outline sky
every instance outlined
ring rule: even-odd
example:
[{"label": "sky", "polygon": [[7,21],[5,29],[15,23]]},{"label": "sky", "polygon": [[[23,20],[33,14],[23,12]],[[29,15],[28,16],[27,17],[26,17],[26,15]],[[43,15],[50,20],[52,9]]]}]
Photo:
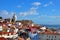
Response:
[{"label": "sky", "polygon": [[53,24],[60,25],[60,0],[0,0],[0,16],[2,16],[4,18],[12,18],[13,14],[16,14],[17,18],[17,20],[31,20],[35,22],[33,23],[40,24]]}]

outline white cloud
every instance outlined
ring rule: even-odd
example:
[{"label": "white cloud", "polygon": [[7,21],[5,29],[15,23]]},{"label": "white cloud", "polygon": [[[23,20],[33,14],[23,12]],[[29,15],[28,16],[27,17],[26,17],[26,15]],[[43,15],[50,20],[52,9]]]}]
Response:
[{"label": "white cloud", "polygon": [[8,15],[8,12],[6,10],[2,10],[1,12],[0,10],[0,14]]},{"label": "white cloud", "polygon": [[39,8],[37,7],[34,7],[30,8],[30,10],[37,10]]},{"label": "white cloud", "polygon": [[32,7],[32,9],[31,7],[28,11],[24,12],[21,12],[19,13],[21,17],[22,16],[33,15],[38,15],[37,8]]},{"label": "white cloud", "polygon": [[12,17],[14,13],[15,12],[8,12],[7,10],[3,10],[1,11],[0,12],[0,16],[2,16],[4,18],[12,18]]},{"label": "white cloud", "polygon": [[44,7],[51,6],[49,5],[54,5],[54,4],[51,0],[49,3],[45,4],[44,3]]},{"label": "white cloud", "polygon": [[44,7],[50,6],[49,5],[49,4],[45,4]]},{"label": "white cloud", "polygon": [[27,11],[18,13],[20,14],[20,16],[24,17],[30,15],[38,15],[39,13],[38,14],[37,10],[41,4],[40,2],[34,2],[32,3],[33,7],[32,7]]},{"label": "white cloud", "polygon": [[46,15],[39,15],[38,18],[46,18],[48,16]]},{"label": "white cloud", "polygon": [[38,15],[39,13],[38,14],[37,10],[41,4],[40,2],[33,2],[32,5],[34,6],[27,11],[18,13],[20,14],[20,16],[24,17],[30,15]]},{"label": "white cloud", "polygon": [[41,15],[37,17],[40,18],[51,18],[55,19],[56,18],[60,18],[60,16],[53,16],[45,15]]},{"label": "white cloud", "polygon": [[60,18],[60,16],[48,16],[51,18]]},{"label": "white cloud", "polygon": [[42,4],[39,2],[35,2],[31,4],[35,6],[40,6]]}]

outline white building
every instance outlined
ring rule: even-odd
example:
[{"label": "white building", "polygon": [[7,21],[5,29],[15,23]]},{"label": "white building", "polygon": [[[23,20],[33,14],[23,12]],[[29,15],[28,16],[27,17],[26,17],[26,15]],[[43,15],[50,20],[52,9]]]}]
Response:
[{"label": "white building", "polygon": [[4,30],[3,29],[1,25],[0,27],[0,31]]},{"label": "white building", "polygon": [[14,13],[13,15],[13,20],[16,21],[17,19],[17,17]]},{"label": "white building", "polygon": [[49,32],[43,32],[45,33],[40,33],[40,40],[60,40],[60,34],[59,33]]}]

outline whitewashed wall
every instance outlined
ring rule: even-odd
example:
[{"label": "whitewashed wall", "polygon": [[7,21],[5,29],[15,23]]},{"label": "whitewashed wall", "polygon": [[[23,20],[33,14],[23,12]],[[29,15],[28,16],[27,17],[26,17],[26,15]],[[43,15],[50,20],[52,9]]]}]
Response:
[{"label": "whitewashed wall", "polygon": [[[53,35],[49,34],[40,34],[40,40],[48,40],[46,39],[51,40],[60,40],[60,35],[55,35],[51,34]],[[56,37],[55,38],[55,36],[56,36]]]}]

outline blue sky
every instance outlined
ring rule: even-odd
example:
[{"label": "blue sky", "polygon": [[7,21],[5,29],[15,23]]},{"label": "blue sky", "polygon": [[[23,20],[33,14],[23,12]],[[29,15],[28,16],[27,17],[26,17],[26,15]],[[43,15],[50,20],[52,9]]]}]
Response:
[{"label": "blue sky", "polygon": [[24,20],[28,19],[29,20],[33,20],[35,23],[40,24],[59,24],[60,26],[60,0],[0,0],[0,16],[2,16],[4,18],[12,18],[13,14],[15,13],[17,16],[17,20],[23,20],[24,18]]}]

